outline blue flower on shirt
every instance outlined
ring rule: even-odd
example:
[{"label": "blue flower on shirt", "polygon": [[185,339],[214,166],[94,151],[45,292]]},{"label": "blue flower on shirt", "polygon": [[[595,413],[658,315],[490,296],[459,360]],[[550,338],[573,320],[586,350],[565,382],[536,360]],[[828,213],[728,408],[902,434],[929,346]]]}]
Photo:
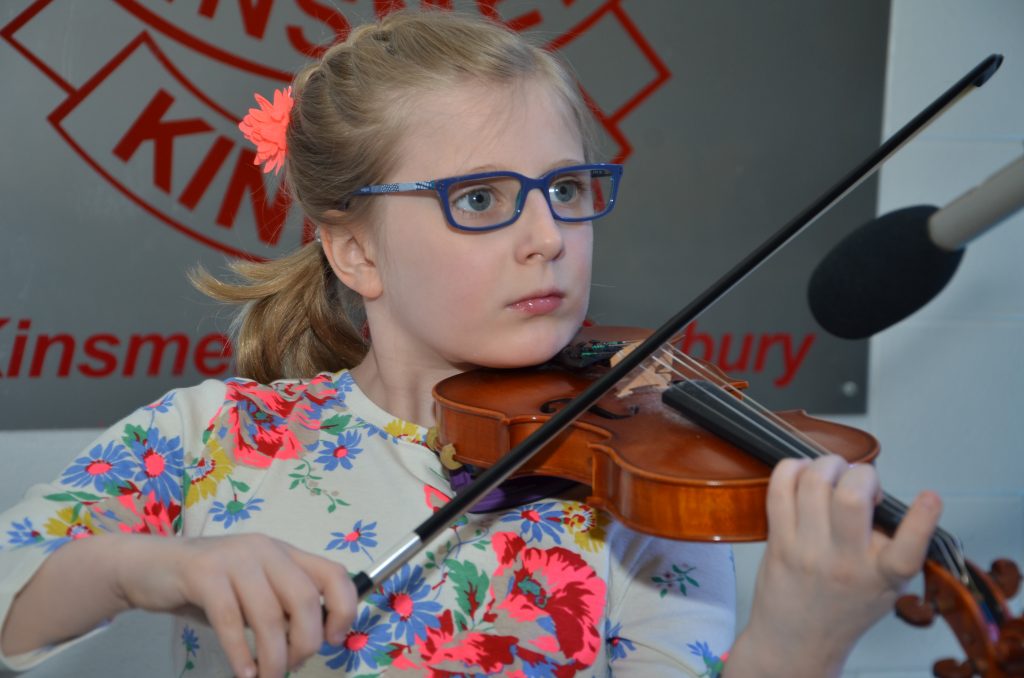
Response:
[{"label": "blue flower on shirt", "polygon": [[45,539],[42,535],[33,525],[30,518],[26,517],[23,522],[12,522],[13,529],[8,531],[9,540],[10,546],[23,547],[41,542]]},{"label": "blue flower on shirt", "polygon": [[337,397],[339,404],[343,404],[344,400],[343,395],[352,392],[355,386],[354,380],[351,374],[348,370],[344,370],[334,382],[334,386],[337,392]]},{"label": "blue flower on shirt", "polygon": [[233,523],[249,519],[251,516],[250,511],[254,512],[262,509],[259,505],[265,500],[258,498],[250,498],[244,503],[236,499],[230,501],[226,504],[219,501],[214,501],[210,509],[210,513],[214,521],[220,522],[224,522],[224,529],[230,528]]},{"label": "blue flower on shirt", "polygon": [[700,675],[709,678],[719,678],[724,668],[726,658],[729,653],[724,653],[721,657],[714,655],[711,651],[707,642],[703,641],[687,644],[687,646],[693,656],[700,657],[703,661],[706,668],[706,672]]},{"label": "blue flower on shirt", "polygon": [[383,610],[392,612],[388,621],[394,625],[394,637],[397,642],[404,635],[406,645],[413,645],[417,638],[425,638],[427,628],[438,628],[440,624],[438,617],[442,610],[441,604],[427,599],[431,592],[431,588],[424,579],[422,567],[418,565],[413,569],[406,563],[397,575],[385,580],[380,593],[373,594],[370,598],[370,602]]},{"label": "blue flower on shirt", "polygon": [[99,444],[83,456],[76,459],[63,473],[61,482],[76,487],[83,487],[92,484],[98,492],[104,492],[111,482],[115,487],[125,480],[129,480],[136,467],[132,456],[125,447],[116,441],[109,441],[105,447]]},{"label": "blue flower on shirt", "polygon": [[186,625],[183,629],[182,636],[182,642],[186,651],[186,655],[190,655],[195,656],[200,648],[198,638],[194,630],[190,627]]},{"label": "blue flower on shirt", "polygon": [[619,635],[621,630],[621,623],[612,626],[610,620],[606,618],[605,623],[605,640],[609,656],[609,662],[625,658],[630,653],[636,650],[632,641]]},{"label": "blue flower on shirt", "polygon": [[168,505],[182,500],[183,452],[180,437],[168,438],[161,437],[157,428],[151,428],[146,430],[136,426],[127,426],[124,440],[133,455],[137,471],[134,479],[138,484],[143,497],[153,491],[161,504]]},{"label": "blue flower on shirt", "polygon": [[520,522],[520,534],[527,543],[535,541],[542,541],[545,535],[550,536],[556,544],[560,544],[560,535],[564,533],[563,518],[563,509],[555,502],[545,502],[543,503],[530,504],[509,512],[501,518],[500,522]]},{"label": "blue flower on shirt", "polygon": [[169,411],[173,400],[175,396],[175,392],[171,392],[159,400],[144,407],[146,409],[161,413],[165,413]]},{"label": "blue flower on shirt", "polygon": [[368,437],[378,437],[391,442],[397,442],[396,438],[390,434],[383,428],[369,422],[361,421],[362,428],[366,433]]},{"label": "blue flower on shirt", "polygon": [[521,663],[520,667],[524,678],[554,678],[560,675],[559,670],[565,668],[554,662],[550,657],[542,658],[532,663],[520,656]]},{"label": "blue flower on shirt", "polygon": [[376,521],[363,526],[362,520],[358,520],[349,533],[332,532],[331,535],[338,538],[329,542],[326,547],[327,550],[348,550],[354,553],[362,552],[371,558],[367,548],[377,547],[376,534]]},{"label": "blue flower on shirt", "polygon": [[340,466],[349,471],[353,468],[352,463],[356,456],[364,450],[358,445],[361,439],[360,432],[353,430],[348,430],[341,433],[335,441],[323,441],[316,462],[322,464],[325,471],[334,471]]},{"label": "blue flower on shirt", "polygon": [[323,644],[319,653],[322,657],[335,655],[325,663],[331,669],[343,668],[347,672],[351,672],[360,668],[363,661],[372,669],[378,668],[378,658],[389,650],[390,629],[381,620],[381,615],[370,616],[370,608],[365,606],[358,618],[352,626],[341,646],[333,646],[327,643]]}]

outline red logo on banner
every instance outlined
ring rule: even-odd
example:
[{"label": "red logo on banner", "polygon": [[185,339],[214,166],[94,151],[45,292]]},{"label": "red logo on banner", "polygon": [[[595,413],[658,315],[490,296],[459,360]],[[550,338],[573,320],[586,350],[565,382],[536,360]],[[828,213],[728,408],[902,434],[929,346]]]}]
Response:
[{"label": "red logo on banner", "polygon": [[[300,227],[300,219],[273,175],[264,175],[253,162],[254,152],[237,131],[237,122],[252,103],[252,91],[270,92],[291,80],[289,68],[262,62],[260,56],[274,55],[296,67],[349,33],[351,13],[317,0],[252,0],[246,2],[109,0],[90,4],[90,20],[103,26],[103,40],[81,41],[93,52],[72,63],[39,26],[79,27],[68,4],[38,0],[0,30],[0,35],[66,94],[65,100],[47,116],[60,137],[98,174],[136,204],[167,225],[208,246],[238,256],[262,260],[309,237],[309,230]],[[583,76],[582,90],[610,138],[619,146],[614,161],[623,162],[633,149],[619,127],[623,119],[660,87],[671,75],[616,0],[525,1],[508,11],[501,0],[474,0],[477,12],[523,32],[540,29],[557,36],[546,46],[555,51],[584,44],[588,33],[600,25],[604,41],[610,30],[623,39],[618,47],[634,50],[650,69],[637,79],[614,84],[617,98],[609,102],[590,95]],[[409,5],[453,10],[453,0],[375,0],[371,2],[344,1],[380,17]]]}]

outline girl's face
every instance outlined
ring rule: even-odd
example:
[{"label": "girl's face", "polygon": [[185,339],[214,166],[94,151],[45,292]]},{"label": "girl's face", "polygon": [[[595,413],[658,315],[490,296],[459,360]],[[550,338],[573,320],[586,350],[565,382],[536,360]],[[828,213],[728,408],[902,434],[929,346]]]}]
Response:
[{"label": "girl's face", "polygon": [[[495,231],[471,233],[456,230],[447,223],[436,193],[426,192],[376,196],[373,246],[380,293],[365,299],[376,357],[405,364],[411,369],[460,370],[475,366],[512,367],[543,363],[571,340],[583,321],[589,298],[592,233],[591,223],[556,223],[540,190],[530,191],[518,221]],[[581,139],[568,111],[551,88],[540,81],[526,81],[512,87],[468,82],[456,88],[422,95],[408,113],[412,120],[400,149],[399,164],[385,182],[412,182],[494,170],[511,170],[533,178],[559,167],[584,163]]]}]

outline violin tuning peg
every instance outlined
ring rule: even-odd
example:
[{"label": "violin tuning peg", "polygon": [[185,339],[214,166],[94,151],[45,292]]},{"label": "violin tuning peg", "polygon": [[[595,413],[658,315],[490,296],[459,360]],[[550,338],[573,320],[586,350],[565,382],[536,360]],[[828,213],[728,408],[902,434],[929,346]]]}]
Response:
[{"label": "violin tuning peg", "polygon": [[965,661],[961,662],[951,658],[936,661],[933,665],[933,675],[937,678],[971,678],[976,674],[969,662]]},{"label": "violin tuning peg", "polygon": [[900,597],[897,601],[895,607],[896,614],[905,622],[913,626],[922,627],[928,626],[934,621],[935,613],[934,606],[915,595],[909,594]]},{"label": "violin tuning peg", "polygon": [[1022,577],[1019,569],[1015,563],[1008,559],[998,559],[992,563],[989,575],[1007,599],[1012,598],[1016,595],[1020,588]]}]

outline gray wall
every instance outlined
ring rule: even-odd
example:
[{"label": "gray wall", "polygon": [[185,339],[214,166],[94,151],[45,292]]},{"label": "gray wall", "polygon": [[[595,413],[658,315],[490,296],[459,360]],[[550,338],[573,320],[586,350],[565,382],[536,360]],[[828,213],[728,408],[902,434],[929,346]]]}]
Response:
[{"label": "gray wall", "polygon": [[[229,253],[276,257],[300,243],[302,231],[296,209],[289,211],[279,240],[260,237],[260,212],[231,189],[240,177],[266,187],[258,206],[278,191],[275,175],[261,175],[243,155],[251,151],[234,126],[258,92],[270,95],[304,59],[287,37],[291,28],[317,43],[330,38],[326,25],[312,21],[297,3],[217,3],[213,16],[202,16],[196,3],[122,3],[70,0],[41,4],[26,0],[6,0],[0,7],[0,82],[22,96],[4,98],[0,143],[13,161],[0,165],[5,266],[0,273],[0,429],[103,426],[171,388],[230,373],[216,334],[227,328],[227,313],[191,289],[184,272],[198,264],[220,272]],[[879,143],[888,3],[827,3],[799,0],[778,3],[579,0],[573,3],[510,0],[501,4],[503,17],[537,19],[527,32],[567,55],[604,120],[604,158],[625,161],[626,175],[617,212],[597,225],[592,317],[601,324],[657,326],[863,159]],[[819,331],[805,306],[804,291],[811,268],[833,240],[874,215],[876,184],[871,180],[698,320],[690,347],[696,357],[725,362],[731,375],[749,379],[753,396],[770,407],[809,407],[821,412],[863,412],[867,344],[837,340]],[[190,132],[153,141],[156,118],[190,126]],[[338,5],[352,23],[372,12],[373,2]],[[45,406],[58,392],[65,406],[51,412]],[[253,7],[272,7],[263,25]],[[239,12],[252,11],[247,30]],[[166,24],[138,11],[147,7]]]}]

